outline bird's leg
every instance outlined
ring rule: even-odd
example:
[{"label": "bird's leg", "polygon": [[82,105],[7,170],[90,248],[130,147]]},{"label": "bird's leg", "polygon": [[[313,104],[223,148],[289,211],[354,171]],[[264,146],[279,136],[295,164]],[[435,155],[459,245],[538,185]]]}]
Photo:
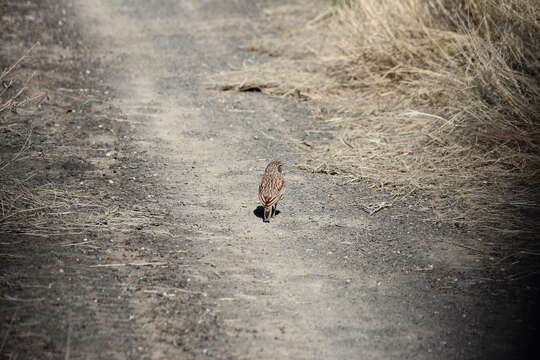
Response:
[{"label": "bird's leg", "polygon": [[269,222],[269,220],[272,216],[272,211],[273,207],[265,207],[264,210],[263,221],[265,222]]}]

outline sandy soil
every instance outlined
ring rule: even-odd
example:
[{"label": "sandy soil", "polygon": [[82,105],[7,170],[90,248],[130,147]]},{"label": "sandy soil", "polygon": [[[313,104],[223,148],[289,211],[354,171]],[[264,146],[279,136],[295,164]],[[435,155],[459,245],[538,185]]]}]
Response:
[{"label": "sandy soil", "polygon": [[[75,203],[71,235],[63,231],[11,231],[2,235],[2,252],[21,256],[2,260],[0,352],[3,358],[150,359],[506,359],[527,353],[534,325],[529,323],[532,286],[494,282],[493,256],[474,249],[475,235],[423,222],[412,206],[373,192],[361,185],[341,185],[336,179],[303,171],[295,166],[304,156],[295,139],[314,139],[318,134],[309,131],[321,125],[311,116],[307,103],[252,93],[221,93],[207,87],[208,76],[261,59],[238,48],[257,34],[254,22],[268,4],[263,1],[135,1],[107,0],[63,2],[48,1],[8,6],[14,25],[26,30],[27,44],[39,37],[41,57],[30,64],[42,74],[38,85],[51,93],[48,100],[27,114],[11,114],[2,118],[2,125],[23,118],[37,131],[32,152],[55,150],[48,161],[35,161],[32,166],[44,179],[36,178],[34,185],[51,184],[74,193],[93,194],[96,207],[91,211]],[[284,161],[288,190],[276,218],[267,225],[258,217],[257,190],[260,175],[270,158]],[[384,203],[393,205],[370,216],[362,209]],[[25,20],[29,16],[48,18],[39,24]]]}]

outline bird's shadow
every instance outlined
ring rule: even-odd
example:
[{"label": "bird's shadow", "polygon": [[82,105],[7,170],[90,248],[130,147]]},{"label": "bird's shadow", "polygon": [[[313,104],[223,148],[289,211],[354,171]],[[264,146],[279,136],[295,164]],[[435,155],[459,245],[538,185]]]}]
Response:
[{"label": "bird's shadow", "polygon": [[[257,206],[257,208],[253,210],[254,215],[259,218],[263,218],[264,212],[264,207],[262,206]],[[274,216],[277,216],[280,212],[281,211],[276,209]]]}]

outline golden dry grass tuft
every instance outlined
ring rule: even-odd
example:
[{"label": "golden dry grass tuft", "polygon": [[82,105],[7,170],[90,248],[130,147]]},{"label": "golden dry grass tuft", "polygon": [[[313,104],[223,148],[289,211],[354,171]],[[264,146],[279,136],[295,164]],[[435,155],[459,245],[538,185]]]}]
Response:
[{"label": "golden dry grass tuft", "polygon": [[[363,181],[401,197],[414,193],[432,200],[429,216],[441,221],[466,225],[479,229],[498,230],[508,234],[533,234],[537,231],[536,221],[527,216],[538,212],[535,189],[540,185],[537,176],[540,169],[539,135],[540,111],[540,2],[528,0],[342,0],[296,31],[287,33],[284,40],[294,48],[293,52],[269,50],[273,45],[266,41],[250,46],[276,58],[268,63],[242,70],[227,78],[231,87],[241,90],[244,85],[274,95],[297,95],[313,100],[321,110],[320,117],[335,128],[335,142],[318,146],[306,167],[312,170],[342,176],[352,181]],[[310,39],[318,32],[324,46],[316,49]],[[307,42],[311,44],[300,57],[302,45]]]}]

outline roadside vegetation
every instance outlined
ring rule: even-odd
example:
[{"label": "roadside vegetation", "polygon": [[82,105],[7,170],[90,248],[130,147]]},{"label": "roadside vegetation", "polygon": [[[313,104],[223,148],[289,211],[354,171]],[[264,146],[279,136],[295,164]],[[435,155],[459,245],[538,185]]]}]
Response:
[{"label": "roadside vegetation", "polygon": [[[2,139],[0,146],[0,232],[4,234],[11,233],[22,233],[40,236],[57,232],[67,232],[80,229],[82,225],[81,219],[74,219],[80,210],[77,206],[82,199],[75,193],[68,191],[59,184],[55,184],[43,176],[43,166],[49,159],[61,157],[59,150],[54,147],[47,148],[46,155],[41,144],[47,141],[43,137],[43,124],[37,125],[31,121],[40,113],[40,105],[47,97],[46,93],[36,90],[36,85],[32,80],[37,74],[26,67],[26,61],[37,44],[35,44],[18,59],[0,73],[0,132]],[[49,164],[45,169],[52,169]]]},{"label": "roadside vegetation", "polygon": [[20,163],[28,158],[31,146],[32,131],[25,122],[15,120],[18,108],[36,99],[39,95],[32,98],[27,96],[29,84],[34,74],[27,76],[27,80],[23,82],[21,78],[25,75],[18,67],[29,54],[33,47],[13,63],[0,71],[0,131],[3,140],[0,149],[0,231],[4,233],[27,230],[31,227],[36,227],[30,225],[31,221],[37,213],[52,211],[51,202],[42,201],[41,196],[45,191],[40,191],[27,186],[27,182],[34,176],[28,172],[28,168],[22,171],[16,171],[21,168]]},{"label": "roadside vegetation", "polygon": [[288,95],[311,101],[322,122],[315,126],[332,134],[333,140],[308,143],[311,155],[303,166],[313,171],[341,176],[352,182],[364,182],[389,192],[402,199],[420,198],[430,200],[416,205],[430,219],[476,230],[493,231],[522,238],[535,236],[538,226],[536,220],[538,204],[535,190],[538,186],[540,105],[540,2],[527,0],[336,0],[324,11],[298,25],[303,9],[283,8],[269,11],[270,22],[279,22],[279,30],[249,45],[246,49],[269,55],[269,62],[225,74],[219,86],[224,90],[259,91],[273,95]]}]

